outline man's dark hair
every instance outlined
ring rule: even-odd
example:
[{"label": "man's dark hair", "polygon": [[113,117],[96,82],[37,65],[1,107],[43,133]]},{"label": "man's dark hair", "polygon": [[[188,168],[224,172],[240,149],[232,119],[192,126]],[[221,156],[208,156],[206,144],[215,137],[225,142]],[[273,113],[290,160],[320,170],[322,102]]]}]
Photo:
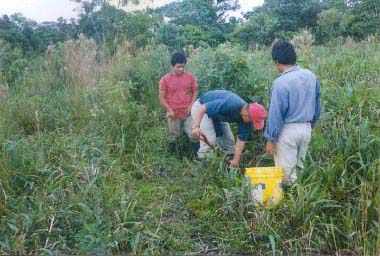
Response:
[{"label": "man's dark hair", "polygon": [[297,56],[294,48],[292,44],[288,42],[284,41],[278,41],[273,45],[272,52],[272,59],[277,63],[287,65],[292,65],[296,64]]},{"label": "man's dark hair", "polygon": [[185,54],[181,52],[177,52],[172,55],[171,62],[172,66],[175,66],[177,64],[186,64],[187,62],[187,60]]}]

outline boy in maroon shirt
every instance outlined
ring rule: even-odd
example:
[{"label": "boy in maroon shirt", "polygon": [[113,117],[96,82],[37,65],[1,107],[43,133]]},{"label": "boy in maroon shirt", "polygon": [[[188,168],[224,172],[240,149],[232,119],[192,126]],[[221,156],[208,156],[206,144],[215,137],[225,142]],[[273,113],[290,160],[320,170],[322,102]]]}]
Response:
[{"label": "boy in maroon shirt", "polygon": [[195,77],[190,73],[185,71],[185,66],[187,62],[186,56],[182,53],[178,52],[171,57],[172,70],[161,78],[159,85],[159,94],[160,104],[165,108],[168,124],[169,136],[172,146],[176,139],[180,137],[183,130],[190,139],[191,137],[191,129],[192,121],[190,113],[191,113],[191,108],[197,97],[198,93],[198,85]]}]

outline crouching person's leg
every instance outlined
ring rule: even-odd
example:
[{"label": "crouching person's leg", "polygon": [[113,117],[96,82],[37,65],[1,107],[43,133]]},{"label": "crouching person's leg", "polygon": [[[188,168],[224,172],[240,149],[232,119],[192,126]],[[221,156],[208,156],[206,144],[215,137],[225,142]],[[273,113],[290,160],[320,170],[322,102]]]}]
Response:
[{"label": "crouching person's leg", "polygon": [[[214,126],[212,120],[205,114],[202,119],[200,125],[200,129],[203,135],[207,137],[208,142],[213,146],[216,144],[216,136]],[[202,140],[200,140],[200,142],[199,149],[197,154],[200,159],[207,157],[207,156],[212,150],[212,149],[207,143]],[[193,104],[191,114],[193,119],[198,113],[199,113],[201,105],[199,101],[198,100]]]},{"label": "crouching person's leg", "polygon": [[197,154],[197,153],[199,149],[199,141],[193,138],[191,134],[192,130],[191,132],[193,120],[191,116],[191,115],[188,117],[187,117],[183,124],[185,133],[189,139],[189,140],[191,144],[191,148],[192,152],[194,155]]},{"label": "crouching person's leg", "polygon": [[[208,142],[211,146],[215,146],[216,144],[216,136],[214,126],[212,120],[206,115],[204,115],[201,122],[200,127],[202,134],[207,138]],[[212,150],[212,149],[205,141],[201,140],[200,141],[200,146],[197,154],[199,159],[200,158],[206,158]]]},{"label": "crouching person's leg", "polygon": [[222,149],[225,154],[229,155],[233,155],[235,151],[235,142],[234,137],[229,124],[225,122],[223,122],[219,124],[222,134],[216,138],[216,142],[218,146]]}]

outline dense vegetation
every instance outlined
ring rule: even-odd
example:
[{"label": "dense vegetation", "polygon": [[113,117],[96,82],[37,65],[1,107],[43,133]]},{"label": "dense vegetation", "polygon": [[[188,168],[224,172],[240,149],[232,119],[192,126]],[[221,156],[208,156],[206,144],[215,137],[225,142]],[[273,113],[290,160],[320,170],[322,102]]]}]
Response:
[{"label": "dense vegetation", "polygon": [[[378,22],[378,1],[351,1],[343,6],[337,1],[311,1],[301,1],[305,6],[296,11],[314,10],[315,19],[304,21],[289,18],[291,30],[275,26],[274,39],[281,36],[292,38],[297,47],[300,65],[312,69],[321,79],[324,110],[321,120],[314,132],[305,170],[298,185],[291,190],[280,205],[273,209],[256,208],[248,199],[248,186],[240,174],[227,170],[220,155],[215,155],[206,166],[187,156],[188,148],[182,148],[178,154],[168,153],[164,114],[157,103],[157,81],[169,68],[169,55],[176,47],[185,47],[189,57],[188,67],[198,78],[202,92],[211,88],[227,88],[246,96],[262,96],[267,104],[271,83],[276,75],[268,47],[251,48],[252,44],[271,44],[272,36],[262,42],[256,41],[254,34],[258,32],[256,19],[265,22],[282,24],[287,16],[277,6],[295,9],[272,0],[247,15],[248,22],[223,19],[220,13],[235,7],[222,0],[217,6],[211,2],[197,11],[200,17],[191,23],[186,13],[177,12],[169,23],[161,22],[163,13],[172,10],[171,5],[156,11],[125,13],[106,4],[99,10],[95,3],[86,5],[79,22],[59,21],[53,24],[36,24],[19,16],[3,17],[0,22],[0,69],[2,86],[0,92],[0,255],[44,254],[49,255],[74,254],[97,255],[129,253],[133,255],[265,255],[269,254],[302,255],[380,255],[380,43],[374,23]],[[271,164],[271,160],[262,156],[264,140],[257,133],[248,148],[246,164]],[[340,34],[322,15],[351,19],[351,24]],[[359,27],[360,22],[368,22],[359,36],[350,26]],[[241,37],[241,30],[250,31],[248,37]],[[203,23],[205,18],[211,18],[210,23]],[[311,32],[300,31],[307,27]]]},{"label": "dense vegetation", "polygon": [[[104,48],[104,54],[114,56],[117,46],[128,40],[130,44],[139,48],[154,44],[166,44],[171,50],[189,47],[210,46],[215,47],[221,43],[230,42],[250,48],[260,47],[271,44],[275,38],[281,38],[290,39],[303,30],[307,30],[311,32],[317,44],[332,42],[348,37],[358,40],[362,40],[380,32],[380,1],[376,0],[322,0],[266,0],[263,6],[258,7],[245,14],[245,19],[238,19],[234,17],[229,17],[229,13],[239,7],[235,0],[186,0],[174,2],[158,9],[139,12],[131,12],[127,13],[109,4],[104,0],[95,0],[91,1],[73,0],[82,3],[82,12],[78,20],[66,20],[61,18],[54,22],[46,22],[39,24],[18,14],[0,17],[0,79],[10,86],[16,84],[20,73],[27,67],[27,63],[37,55],[43,53],[48,47],[70,39],[78,39],[80,33],[95,40],[98,45]],[[137,1],[128,1],[124,0],[119,3],[132,4]]]}]

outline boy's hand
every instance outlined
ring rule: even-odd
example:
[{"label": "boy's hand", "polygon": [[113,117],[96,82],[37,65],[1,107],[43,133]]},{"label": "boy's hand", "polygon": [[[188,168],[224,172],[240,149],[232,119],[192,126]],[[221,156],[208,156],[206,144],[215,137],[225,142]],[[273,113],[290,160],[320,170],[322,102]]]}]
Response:
[{"label": "boy's hand", "polygon": [[187,109],[186,111],[188,115],[191,115],[191,111],[192,107],[191,104]]},{"label": "boy's hand", "polygon": [[276,151],[276,144],[273,143],[269,141],[266,144],[266,153],[270,155],[273,155]]},{"label": "boy's hand", "polygon": [[167,111],[167,117],[173,119],[175,118],[175,114],[173,110],[169,109]]}]

